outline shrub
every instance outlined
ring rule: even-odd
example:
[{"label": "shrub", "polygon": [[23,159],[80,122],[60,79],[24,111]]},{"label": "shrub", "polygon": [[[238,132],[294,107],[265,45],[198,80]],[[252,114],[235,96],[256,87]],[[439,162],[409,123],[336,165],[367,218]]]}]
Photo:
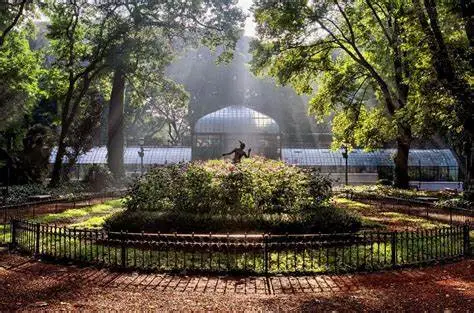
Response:
[{"label": "shrub", "polygon": [[95,191],[100,191],[113,184],[113,177],[111,173],[108,169],[103,166],[98,165],[94,164],[89,168],[87,173],[84,178],[83,182],[88,186],[90,190]]},{"label": "shrub", "polygon": [[21,185],[10,186],[9,191],[8,197],[7,197],[5,202],[9,204],[15,204],[19,203],[28,202],[28,199],[30,196],[44,194],[49,194],[48,189],[44,186],[40,184],[27,184]]},{"label": "shrub", "polygon": [[175,232],[188,233],[207,233],[211,232],[218,233],[264,233],[280,234],[289,233],[311,233],[356,232],[361,226],[361,221],[359,217],[348,213],[344,210],[327,205],[314,206],[308,211],[297,216],[285,214],[238,215],[224,214],[217,215],[209,214],[193,214],[185,212],[173,212],[139,211],[117,214],[108,219],[105,224],[105,228],[114,231],[126,230],[130,232],[139,232],[143,231],[155,233],[159,231],[167,233]]},{"label": "shrub", "polygon": [[331,206],[327,200],[331,195],[331,185],[328,177],[322,176],[318,172],[287,165],[283,162],[254,157],[236,165],[223,161],[215,160],[154,168],[134,183],[126,201],[127,211],[116,215],[107,220],[105,227],[113,231],[127,230],[133,232],[145,231],[150,232],[259,232],[282,233],[345,232],[359,230],[361,223],[359,217],[349,214],[345,211]]},{"label": "shrub", "polygon": [[308,206],[318,202],[322,202],[331,196],[331,187],[329,179],[313,171],[307,171],[293,166],[289,166],[280,161],[269,160],[259,157],[254,157],[236,165],[223,161],[215,160],[163,167],[156,167],[138,180],[132,187],[127,202],[127,208],[132,211],[184,212],[198,214],[213,214],[252,215],[278,213],[297,213]]}]

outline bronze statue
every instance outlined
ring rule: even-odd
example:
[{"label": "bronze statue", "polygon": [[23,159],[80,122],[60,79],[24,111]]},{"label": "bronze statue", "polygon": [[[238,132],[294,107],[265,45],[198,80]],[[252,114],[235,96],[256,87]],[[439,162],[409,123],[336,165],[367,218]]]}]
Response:
[{"label": "bronze statue", "polygon": [[245,143],[244,143],[239,140],[240,144],[240,147],[238,148],[233,149],[231,152],[222,154],[222,156],[226,156],[234,153],[233,162],[235,164],[240,162],[242,158],[243,157],[250,158],[250,154],[251,150],[249,147],[247,154],[244,150],[245,148]]}]

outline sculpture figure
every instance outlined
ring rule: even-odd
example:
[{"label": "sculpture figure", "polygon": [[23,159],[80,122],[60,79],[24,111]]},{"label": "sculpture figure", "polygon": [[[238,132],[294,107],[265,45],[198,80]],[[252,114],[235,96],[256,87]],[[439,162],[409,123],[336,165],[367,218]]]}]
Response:
[{"label": "sculpture figure", "polygon": [[249,147],[247,154],[244,150],[245,148],[245,143],[244,143],[239,140],[240,144],[240,147],[238,148],[233,149],[231,152],[222,154],[222,156],[226,156],[232,154],[234,154],[233,161],[234,164],[240,163],[242,157],[250,158],[250,154],[251,150]]}]

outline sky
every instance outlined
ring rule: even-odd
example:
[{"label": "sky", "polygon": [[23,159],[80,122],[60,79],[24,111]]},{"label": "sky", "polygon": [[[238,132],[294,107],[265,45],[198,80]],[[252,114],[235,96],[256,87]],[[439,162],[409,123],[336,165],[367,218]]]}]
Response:
[{"label": "sky", "polygon": [[253,16],[251,16],[251,14],[249,10],[252,4],[252,0],[239,0],[238,5],[243,9],[245,13],[250,14],[245,23],[244,35],[249,36],[255,36],[255,24],[253,20]]}]

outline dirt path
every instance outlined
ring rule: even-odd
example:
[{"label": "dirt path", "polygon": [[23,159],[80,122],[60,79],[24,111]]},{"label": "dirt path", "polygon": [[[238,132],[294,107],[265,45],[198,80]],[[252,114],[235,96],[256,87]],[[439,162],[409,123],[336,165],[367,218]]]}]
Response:
[{"label": "dirt path", "polygon": [[420,269],[412,269],[379,273],[348,275],[328,275],[289,277],[282,276],[262,277],[198,276],[155,274],[120,273],[86,267],[62,266],[31,261],[23,257],[0,252],[0,311],[45,311],[71,310],[78,311],[101,311],[105,309],[129,310],[178,311],[312,311],[316,312],[325,311],[349,312],[360,311],[409,311],[414,312],[433,311],[470,312],[474,311],[474,260],[465,260],[457,263]]}]

